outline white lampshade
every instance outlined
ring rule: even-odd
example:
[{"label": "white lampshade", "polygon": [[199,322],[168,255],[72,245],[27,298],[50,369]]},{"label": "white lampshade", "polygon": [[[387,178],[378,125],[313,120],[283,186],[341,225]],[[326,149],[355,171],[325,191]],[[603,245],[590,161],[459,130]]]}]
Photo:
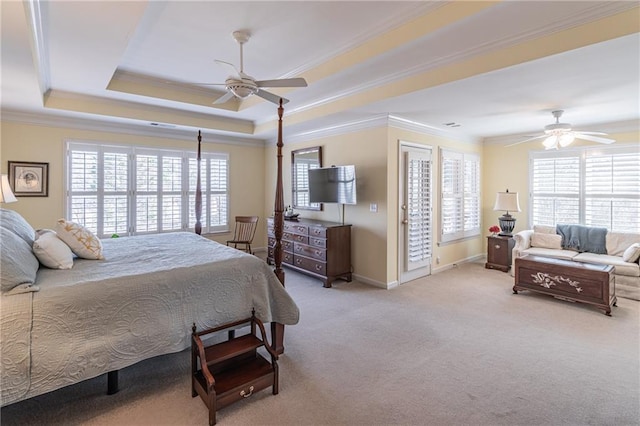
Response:
[{"label": "white lampshade", "polygon": [[520,212],[521,210],[519,205],[518,192],[509,192],[508,190],[505,192],[497,192],[495,204],[493,210],[498,211],[515,211]]},{"label": "white lampshade", "polygon": [[17,200],[12,191],[8,179],[8,175],[2,174],[0,181],[0,203],[7,203],[16,202]]}]

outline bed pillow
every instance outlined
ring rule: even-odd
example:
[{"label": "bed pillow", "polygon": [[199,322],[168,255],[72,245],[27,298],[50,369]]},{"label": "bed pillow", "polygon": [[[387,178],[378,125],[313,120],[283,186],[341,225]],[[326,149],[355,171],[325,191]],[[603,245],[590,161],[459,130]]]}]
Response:
[{"label": "bed pillow", "polygon": [[35,231],[31,225],[18,213],[12,210],[5,209],[1,208],[0,211],[0,226],[5,229],[15,234],[26,242],[31,247],[35,239]]},{"label": "bed pillow", "polygon": [[14,233],[4,228],[0,228],[0,247],[1,251],[0,262],[0,290],[3,292],[8,292],[19,286],[27,288],[35,283],[39,263],[32,251],[31,247],[24,240]]},{"label": "bed pillow", "polygon": [[554,234],[534,232],[531,237],[531,246],[536,247],[554,249],[562,249],[562,238],[560,235]]},{"label": "bed pillow", "polygon": [[52,269],[71,269],[73,266],[73,253],[67,244],[57,237],[56,233],[52,231],[43,233],[36,238],[33,245],[33,252],[42,265]]},{"label": "bed pillow", "polygon": [[87,259],[104,259],[103,252],[103,247],[101,241],[88,229],[80,224],[63,219],[59,219],[55,227],[55,231],[60,239],[69,246],[70,249],[79,257]]},{"label": "bed pillow", "polygon": [[631,263],[637,263],[640,257],[640,243],[634,243],[625,250],[622,257],[623,261]]}]

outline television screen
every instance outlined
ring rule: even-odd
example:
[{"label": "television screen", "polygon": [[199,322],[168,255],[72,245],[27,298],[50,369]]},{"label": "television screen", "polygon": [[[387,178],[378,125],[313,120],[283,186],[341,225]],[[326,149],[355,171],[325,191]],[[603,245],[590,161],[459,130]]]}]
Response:
[{"label": "television screen", "polygon": [[332,167],[313,169],[308,170],[309,186],[309,195],[311,203],[329,203],[356,204],[356,177],[354,165]]}]

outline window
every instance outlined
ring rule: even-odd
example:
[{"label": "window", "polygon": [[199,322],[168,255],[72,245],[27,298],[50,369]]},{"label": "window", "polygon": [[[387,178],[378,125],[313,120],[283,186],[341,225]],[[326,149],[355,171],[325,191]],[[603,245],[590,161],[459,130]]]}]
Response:
[{"label": "window", "polygon": [[441,203],[440,207],[441,213],[440,242],[448,242],[472,236],[480,235],[480,163],[478,155],[458,152],[446,149],[441,149]]},{"label": "window", "polygon": [[[197,173],[197,162],[195,152],[151,149],[139,147],[117,146],[68,142],[67,147],[67,184],[66,215],[69,219],[84,225],[101,237],[108,237],[114,234],[129,235],[186,230],[193,230],[195,226],[195,193]],[[203,206],[201,220],[203,232],[228,231],[228,156],[224,154],[203,153],[201,163],[201,182]]]},{"label": "window", "polygon": [[640,153],[637,147],[601,147],[547,152],[533,152],[530,157],[530,206],[530,224],[535,225],[545,225],[554,226],[559,223],[568,223],[604,227],[612,231],[633,232],[640,232]]}]

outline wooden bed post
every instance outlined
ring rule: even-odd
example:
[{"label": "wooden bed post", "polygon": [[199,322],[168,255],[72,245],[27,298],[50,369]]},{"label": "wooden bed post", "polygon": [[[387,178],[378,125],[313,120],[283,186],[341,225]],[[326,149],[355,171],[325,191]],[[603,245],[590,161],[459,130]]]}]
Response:
[{"label": "wooden bed post", "polygon": [[[282,172],[282,149],[283,145],[282,130],[283,102],[281,98],[278,109],[278,115],[279,119],[278,124],[277,155],[277,178],[274,211],[274,232],[275,240],[274,253],[275,273],[282,285],[285,286],[285,275],[282,266],[282,261],[283,255],[282,250],[283,218],[284,206]],[[272,344],[277,354],[282,354],[284,351],[284,325],[273,321],[271,324]]]},{"label": "wooden bed post", "polygon": [[195,233],[201,235],[202,228],[201,221],[202,204],[201,183],[200,167],[201,161],[201,132],[199,129],[197,140],[198,140],[197,153],[197,179],[196,183],[195,204],[195,218],[196,216]]}]

